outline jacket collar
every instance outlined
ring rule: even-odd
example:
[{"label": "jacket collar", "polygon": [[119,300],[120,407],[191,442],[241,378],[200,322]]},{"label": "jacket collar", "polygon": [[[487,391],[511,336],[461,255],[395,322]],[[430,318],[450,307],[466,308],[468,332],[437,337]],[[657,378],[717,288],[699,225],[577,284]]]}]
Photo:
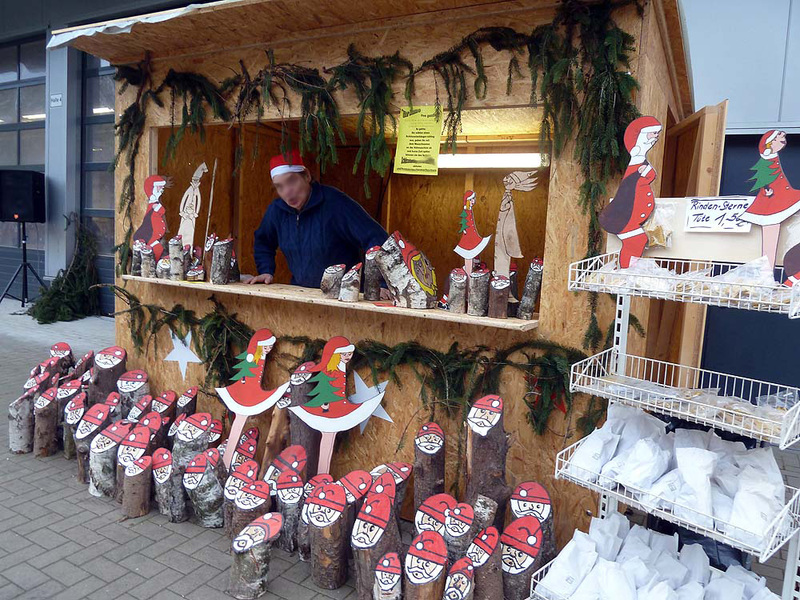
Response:
[{"label": "jacket collar", "polygon": [[[321,205],[325,198],[324,194],[323,187],[319,182],[313,180],[311,193],[307,202],[300,212],[300,214],[306,213],[316,208]],[[281,209],[294,215],[298,215],[298,211],[291,207],[282,199],[279,197],[272,201]]]}]

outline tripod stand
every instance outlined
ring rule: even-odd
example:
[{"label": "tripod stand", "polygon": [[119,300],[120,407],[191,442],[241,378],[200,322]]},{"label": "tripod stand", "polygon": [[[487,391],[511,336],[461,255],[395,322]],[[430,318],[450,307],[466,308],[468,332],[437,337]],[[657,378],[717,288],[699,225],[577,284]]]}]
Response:
[{"label": "tripod stand", "polygon": [[[17,268],[11,279],[0,296],[0,303],[7,297],[20,301],[23,309],[29,300],[28,291],[28,269],[37,278],[42,287],[46,287],[44,282],[35,269],[27,260],[27,241],[26,224],[23,220],[21,224],[21,234],[22,262]],[[21,272],[22,276],[22,291],[21,298],[16,297],[8,292]]]}]

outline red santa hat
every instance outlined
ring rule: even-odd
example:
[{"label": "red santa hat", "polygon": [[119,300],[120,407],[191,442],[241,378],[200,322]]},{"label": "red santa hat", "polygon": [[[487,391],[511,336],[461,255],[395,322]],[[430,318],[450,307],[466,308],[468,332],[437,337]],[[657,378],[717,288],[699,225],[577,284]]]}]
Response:
[{"label": "red santa hat", "polygon": [[219,451],[215,448],[210,448],[206,450],[205,449],[204,453],[207,458],[208,462],[212,467],[216,467],[219,461],[220,457]]},{"label": "red santa hat", "polygon": [[258,472],[258,463],[254,460],[248,459],[234,468],[230,476],[231,477],[238,480],[243,481],[247,484],[252,483]]},{"label": "red santa hat", "polygon": [[158,397],[161,402],[169,407],[175,402],[177,398],[177,394],[172,390],[165,391]]},{"label": "red santa hat", "polygon": [[204,473],[207,465],[207,458],[204,453],[200,453],[194,457],[186,468],[185,473]]},{"label": "red santa hat", "polygon": [[536,482],[527,481],[519,484],[515,489],[511,498],[515,500],[540,503],[546,504],[550,504],[550,497],[548,493],[542,485]]},{"label": "red santa hat", "polygon": [[[271,330],[265,328],[256,331],[250,339],[247,349],[247,360],[252,362],[254,360],[255,354],[259,346],[270,346],[275,343],[276,339]],[[263,360],[264,356],[262,355],[261,359]]]},{"label": "red santa hat", "polygon": [[148,380],[148,376],[146,372],[142,370],[131,370],[124,373],[119,377],[119,381],[128,381],[133,382],[138,381],[142,381],[146,382]]},{"label": "red santa hat", "polygon": [[94,425],[100,425],[107,417],[111,408],[103,404],[95,404],[89,408],[83,416],[83,420]]},{"label": "red santa hat", "polygon": [[317,371],[326,368],[328,363],[334,354],[338,354],[348,352],[352,352],[355,350],[355,346],[344,336],[335,336],[328,341],[324,346],[320,363],[311,369],[313,371]]},{"label": "red santa hat", "polygon": [[248,525],[248,527],[259,527],[263,529],[265,533],[265,541],[271,541],[278,537],[282,528],[283,516],[279,513],[266,513],[266,514],[257,518]]},{"label": "red santa hat", "polygon": [[393,552],[384,555],[378,562],[375,569],[377,571],[391,574],[400,575],[401,573],[401,565],[398,554]]},{"label": "red santa hat", "polygon": [[447,563],[447,550],[445,542],[441,534],[433,531],[423,531],[413,540],[408,551],[409,555],[443,566]]},{"label": "red santa hat", "polygon": [[456,500],[448,494],[444,493],[440,493],[430,497],[421,504],[418,510],[427,515],[443,523],[446,515],[448,511],[454,508],[457,504]]},{"label": "red santa hat", "polygon": [[150,467],[152,463],[153,459],[150,455],[145,455],[135,460],[133,464],[140,470],[143,471]]},{"label": "red santa hat", "polygon": [[386,471],[375,480],[369,491],[371,493],[383,493],[388,495],[393,501],[396,495],[396,486],[394,478],[390,472]]},{"label": "red santa hat", "polygon": [[300,445],[292,445],[283,450],[273,462],[273,466],[281,472],[287,471],[293,471],[297,473],[302,473],[305,469],[307,460],[305,448]]},{"label": "red santa hat", "polygon": [[525,516],[512,521],[505,529],[501,537],[501,542],[534,558],[538,555],[542,538],[539,520],[532,516]]},{"label": "red santa hat", "polygon": [[155,433],[161,428],[162,424],[162,419],[160,414],[154,411],[151,411],[144,416],[140,421],[140,424],[145,426],[150,429],[151,432]]},{"label": "red santa hat", "polygon": [[69,355],[72,351],[69,344],[65,342],[57,342],[51,346],[50,351],[51,356],[57,357]]},{"label": "red santa hat", "polygon": [[321,506],[333,509],[340,512],[344,510],[346,503],[344,488],[336,483],[323,483],[315,488],[308,497],[307,503]]},{"label": "red santa hat", "polygon": [[166,187],[167,183],[167,179],[165,177],[158,175],[151,175],[145,179],[144,185],[144,189],[145,193],[148,198],[152,195],[156,187]]},{"label": "red santa hat", "polygon": [[186,423],[205,431],[209,428],[212,420],[210,413],[194,413],[186,418]]},{"label": "red santa hat", "polygon": [[114,391],[115,392],[110,392],[105,401],[105,404],[111,407],[115,407],[119,404],[120,400],[120,396],[118,392]]},{"label": "red santa hat", "polygon": [[256,480],[242,488],[242,493],[248,493],[262,500],[267,500],[270,496],[270,488],[268,483],[262,480]]},{"label": "red santa hat", "polygon": [[473,408],[478,409],[487,410],[494,413],[501,413],[503,409],[503,401],[501,397],[497,395],[488,395],[479,399],[473,404]]},{"label": "red santa hat", "polygon": [[464,503],[460,503],[448,513],[452,518],[469,526],[472,524],[474,517],[474,511],[471,505]]},{"label": "red santa hat", "polygon": [[417,437],[433,434],[438,436],[444,439],[444,433],[441,427],[437,423],[433,422],[429,422],[422,425],[417,434]]},{"label": "red santa hat", "polygon": [[466,208],[468,201],[475,200],[476,196],[475,192],[472,190],[468,190],[464,193],[463,202],[463,203]]},{"label": "red santa hat", "polygon": [[153,461],[152,465],[154,470],[170,465],[171,465],[172,461],[172,457],[171,452],[167,449],[162,447],[156,450],[153,454]]},{"label": "red santa hat", "polygon": [[372,477],[368,472],[361,470],[356,470],[347,474],[340,479],[339,483],[357,500],[367,493],[372,483]]},{"label": "red santa hat", "polygon": [[125,420],[120,420],[109,425],[100,434],[110,439],[118,444],[130,433],[135,423]]},{"label": "red santa hat", "polygon": [[302,480],[295,471],[286,470],[279,475],[276,482],[276,487],[278,490],[287,489],[299,488],[303,486]]},{"label": "red santa hat", "polygon": [[412,465],[408,463],[399,462],[387,463],[388,469],[397,477],[404,481],[409,478],[413,469]]},{"label": "red santa hat", "polygon": [[123,360],[126,356],[126,351],[122,348],[118,346],[111,346],[113,347],[108,347],[100,351],[98,354],[105,355],[110,355],[116,357]]},{"label": "red santa hat", "polygon": [[368,495],[360,512],[357,518],[363,521],[377,526],[384,530],[388,524],[392,505],[392,500],[385,494],[378,493]]},{"label": "red santa hat", "polygon": [[212,419],[210,427],[211,437],[211,442],[215,441],[221,437],[223,430],[223,425],[221,421],[217,419]]},{"label": "red santa hat", "polygon": [[632,121],[626,129],[624,136],[624,143],[628,152],[632,154],[634,149],[639,143],[641,135],[651,132],[659,131],[663,128],[661,124],[654,116],[642,116]]},{"label": "red santa hat", "polygon": [[305,484],[304,489],[304,493],[305,497],[309,497],[313,490],[317,487],[322,484],[329,483],[333,483],[333,477],[329,474],[325,473],[321,473],[314,476]]},{"label": "red santa hat", "polygon": [[472,560],[467,557],[462,557],[455,562],[452,566],[449,573],[450,576],[461,573],[471,581],[473,580],[474,568]]},{"label": "red santa hat", "polygon": [[778,153],[772,150],[770,146],[771,144],[780,132],[780,130],[770,130],[764,133],[759,142],[758,148],[761,158],[768,160],[774,159]]},{"label": "red santa hat", "polygon": [[270,160],[270,175],[273,180],[278,176],[291,172],[300,173],[306,170],[305,166],[303,163],[302,158],[298,150],[293,150],[286,156],[280,154],[273,156]]},{"label": "red santa hat", "polygon": [[137,426],[130,432],[122,443],[122,445],[141,449],[145,449],[150,441],[151,432],[149,428],[143,425]]},{"label": "red santa hat", "polygon": [[477,534],[472,543],[485,552],[490,555],[495,551],[498,542],[499,534],[496,528],[492,526],[490,526]]},{"label": "red santa hat", "polygon": [[67,406],[65,410],[68,411],[75,411],[84,408],[86,400],[86,392],[81,392],[71,399]]},{"label": "red santa hat", "polygon": [[182,413],[177,416],[175,420],[170,427],[167,436],[174,436],[182,422],[186,419],[186,413]]}]

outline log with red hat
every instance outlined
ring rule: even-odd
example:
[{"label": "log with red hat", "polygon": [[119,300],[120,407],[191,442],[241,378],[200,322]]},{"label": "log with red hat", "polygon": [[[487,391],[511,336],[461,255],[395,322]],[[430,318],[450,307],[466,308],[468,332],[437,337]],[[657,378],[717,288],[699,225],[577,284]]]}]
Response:
[{"label": "log with red hat", "polygon": [[110,497],[115,497],[117,482],[117,454],[119,445],[131,432],[136,423],[126,420],[119,420],[111,423],[97,435],[94,438],[90,446],[89,467],[90,483],[89,492],[96,496],[104,495]]},{"label": "log with red hat", "polygon": [[291,445],[283,450],[272,462],[266,472],[263,479],[269,484],[272,491],[273,497],[277,492],[277,482],[281,474],[286,472],[290,472],[299,476],[299,480],[302,482],[305,475],[307,463],[307,455],[304,447],[300,445]]},{"label": "log with red hat", "polygon": [[75,439],[78,462],[78,480],[84,483],[89,483],[89,460],[91,443],[95,436],[107,426],[110,422],[111,412],[109,407],[103,404],[96,404],[87,408],[83,414],[75,429]]},{"label": "log with red hat", "polygon": [[79,382],[78,392],[71,396],[65,406],[63,412],[63,424],[64,454],[65,458],[70,459],[77,457],[77,450],[75,444],[75,431],[78,423],[86,409],[86,394],[80,386],[79,380],[73,380]]},{"label": "log with red hat", "polygon": [[183,419],[173,438],[172,461],[172,475],[174,495],[172,505],[172,516],[179,522],[188,520],[192,513],[192,507],[183,484],[183,476],[187,467],[194,457],[208,449],[211,432],[212,416],[208,413],[195,413]]},{"label": "log with red hat", "polygon": [[326,267],[323,273],[320,285],[320,290],[325,298],[335,299],[339,298],[342,280],[347,270],[346,265],[341,263]]},{"label": "log with red hat", "polygon": [[466,557],[462,557],[453,563],[448,573],[444,589],[443,600],[470,600],[473,598],[474,586],[474,567],[470,558]]},{"label": "log with red hat", "polygon": [[172,454],[169,449],[162,447],[157,449],[152,453],[153,458],[152,469],[155,501],[159,511],[162,515],[167,516],[171,522],[176,522],[177,515],[173,515],[173,499],[175,495],[173,488],[173,481],[171,476],[173,465]]},{"label": "log with red hat", "polygon": [[475,519],[475,515],[473,507],[469,504],[461,502],[457,504],[446,513],[444,531],[443,535],[447,544],[448,550],[448,557],[451,564],[465,555],[468,546],[477,530],[474,523]]},{"label": "log with red hat", "polygon": [[117,390],[117,383],[119,379],[126,371],[127,352],[119,346],[112,346],[99,351],[96,355],[87,393],[89,406],[104,402],[110,393]]},{"label": "log with red hat", "polygon": [[525,516],[512,521],[504,530],[500,540],[502,550],[503,580],[504,598],[508,600],[523,600],[529,597],[531,576],[541,565],[540,554],[542,534],[538,519],[532,516]]},{"label": "log with red hat", "polygon": [[47,457],[56,453],[58,449],[58,440],[57,431],[59,414],[56,397],[58,387],[54,386],[47,389],[36,398],[33,405],[34,419],[34,432],[33,451],[35,457]]},{"label": "log with red hat", "polygon": [[226,525],[234,539],[243,528],[257,517],[272,510],[272,501],[269,493],[270,489],[266,482],[255,479],[237,490],[233,503],[233,508],[230,517],[230,522]]},{"label": "log with red hat", "polygon": [[349,539],[346,519],[343,518],[343,512],[346,506],[346,496],[343,487],[337,483],[322,483],[313,490],[307,500],[308,507],[307,512],[311,553],[311,563],[312,579],[317,586],[329,590],[341,588],[347,578],[347,567],[346,550]]},{"label": "log with red hat", "polygon": [[152,449],[158,446],[152,431],[146,424],[140,423],[134,425],[129,432],[120,442],[117,451],[116,484],[114,497],[118,504],[123,502],[124,488],[125,469],[135,461],[143,456],[151,454]]},{"label": "log with red hat", "polygon": [[375,258],[383,278],[387,285],[395,306],[416,309],[431,309],[437,306],[437,286],[435,272],[432,264],[426,255],[402,235],[399,231],[395,231],[382,245]]},{"label": "log with red hat", "polygon": [[360,600],[371,600],[376,568],[381,558],[388,552],[399,552],[401,548],[400,534],[395,515],[395,505],[390,497],[383,493],[370,493],[366,497],[352,528],[350,543],[353,551],[356,581],[356,592]]},{"label": "log with red hat", "polygon": [[444,531],[446,517],[450,510],[456,507],[457,502],[453,497],[446,493],[439,493],[424,500],[415,514],[415,525],[417,533],[424,531],[435,531],[443,535]]},{"label": "log with red hat", "polygon": [[298,546],[298,538],[297,533],[301,515],[304,484],[302,477],[298,471],[287,468],[280,473],[275,483],[276,496],[278,509],[283,516],[284,520],[283,532],[279,541],[279,547],[289,553],[294,553]]},{"label": "log with red hat", "polygon": [[555,543],[553,528],[553,516],[550,495],[543,485],[537,482],[527,481],[521,483],[515,488],[510,500],[510,507],[515,518],[526,516],[533,516],[539,520],[542,529],[541,558],[540,563],[545,564],[554,559],[557,553]]},{"label": "log with red hat", "polygon": [[152,456],[147,455],[138,458],[125,468],[123,498],[121,511],[124,518],[135,518],[145,516],[150,512],[151,504],[152,476]]},{"label": "log with red hat", "polygon": [[298,530],[297,534],[298,540],[298,555],[301,561],[306,562],[310,560],[310,539],[309,532],[308,511],[309,505],[308,500],[315,488],[324,483],[332,483],[334,480],[330,474],[325,473],[313,476],[305,483],[303,492],[304,496],[300,520],[298,524]]},{"label": "log with red hat", "polygon": [[153,397],[149,394],[144,394],[138,398],[128,412],[126,418],[132,421],[138,422],[143,415],[149,413],[151,408]]},{"label": "log with red hat", "polygon": [[176,416],[179,414],[185,414],[189,415],[196,412],[196,406],[198,390],[198,386],[192,386],[179,396],[176,402]]},{"label": "log with red hat", "polygon": [[249,459],[235,466],[230,472],[226,480],[223,491],[224,495],[223,513],[225,533],[232,540],[240,532],[233,525],[233,515],[235,511],[235,502],[240,490],[251,484],[256,480],[258,472],[258,464],[255,460]]},{"label": "log with red hat", "polygon": [[439,425],[433,422],[429,422],[422,425],[418,431],[415,438],[414,481],[414,508],[416,512],[424,500],[444,491],[445,473],[445,434]]},{"label": "log with red hat", "polygon": [[397,552],[388,552],[381,557],[376,564],[372,597],[376,600],[400,600],[402,597],[402,568],[400,558]]},{"label": "log with red hat", "polygon": [[137,369],[128,371],[122,374],[117,381],[117,390],[120,395],[122,416],[127,418],[131,409],[141,397],[150,393],[149,384],[149,378],[146,371]]},{"label": "log with red hat", "polygon": [[448,563],[446,543],[442,535],[434,531],[423,531],[413,539],[405,557],[405,599],[410,600],[440,600],[443,594],[445,581],[445,569]]},{"label": "log with red hat", "polygon": [[503,589],[502,552],[499,540],[499,532],[495,527],[491,526],[478,532],[473,539],[466,551],[466,555],[472,561],[474,569],[474,589],[473,593],[476,600],[493,600],[502,597]]},{"label": "log with red hat", "polygon": [[283,517],[278,513],[268,513],[255,519],[240,531],[232,542],[232,549],[234,556],[233,564],[231,569],[227,593],[240,600],[253,600],[264,595],[267,588],[272,544],[280,536],[283,524]]},{"label": "log with red hat", "polygon": [[289,400],[285,410],[288,414],[290,444],[295,445],[301,445],[306,451],[306,477],[309,481],[318,473],[319,453],[321,433],[313,428],[292,411],[291,407],[300,407],[308,401],[308,395],[316,384],[310,380],[316,373],[317,364],[310,361],[302,364],[293,371],[290,377],[290,386],[287,392]]},{"label": "log with red hat", "polygon": [[215,462],[218,462],[218,454],[209,455],[204,451],[194,456],[186,467],[183,476],[183,484],[191,502],[196,523],[201,526],[211,528],[222,527],[224,523],[223,510],[224,493]]}]

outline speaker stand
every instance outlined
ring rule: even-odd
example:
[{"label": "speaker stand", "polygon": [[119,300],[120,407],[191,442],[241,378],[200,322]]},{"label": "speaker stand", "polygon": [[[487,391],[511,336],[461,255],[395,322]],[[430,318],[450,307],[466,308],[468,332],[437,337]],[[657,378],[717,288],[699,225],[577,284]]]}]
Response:
[{"label": "speaker stand", "polygon": [[[42,287],[47,287],[32,265],[27,261],[27,242],[26,223],[22,221],[21,227],[22,261],[9,282],[0,296],[0,303],[6,298],[11,298],[20,301],[23,309],[29,301],[28,290],[28,269],[32,273],[39,282]],[[21,298],[16,297],[8,292],[16,280],[20,273],[22,274],[22,291]]]}]

